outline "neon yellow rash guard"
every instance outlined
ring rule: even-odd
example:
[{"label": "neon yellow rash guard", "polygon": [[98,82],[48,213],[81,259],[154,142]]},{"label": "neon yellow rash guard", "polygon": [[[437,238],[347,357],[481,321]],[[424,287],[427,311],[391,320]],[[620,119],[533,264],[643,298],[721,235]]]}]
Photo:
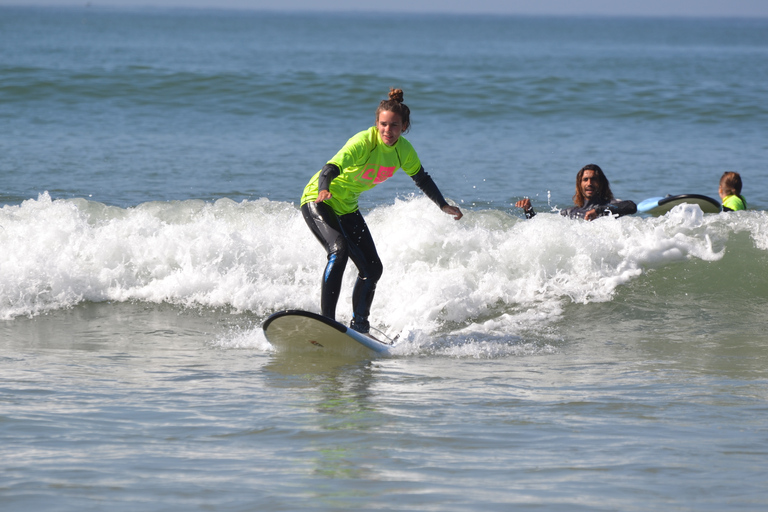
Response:
[{"label": "neon yellow rash guard", "polygon": [[722,203],[723,206],[733,211],[745,210],[747,209],[746,200],[743,196],[737,195],[730,195],[723,198]]},{"label": "neon yellow rash guard", "polygon": [[[358,198],[362,192],[369,190],[388,179],[401,167],[410,176],[414,176],[422,168],[417,153],[409,142],[402,135],[392,147],[384,144],[376,127],[372,127],[367,130],[358,133],[351,138],[328,163],[336,165],[340,170],[340,175],[331,181],[329,190],[332,195],[331,199],[325,201],[338,216],[358,211]],[[301,205],[316,200],[318,195],[318,179],[321,171],[318,171],[310,180],[306,186],[301,199]]]}]

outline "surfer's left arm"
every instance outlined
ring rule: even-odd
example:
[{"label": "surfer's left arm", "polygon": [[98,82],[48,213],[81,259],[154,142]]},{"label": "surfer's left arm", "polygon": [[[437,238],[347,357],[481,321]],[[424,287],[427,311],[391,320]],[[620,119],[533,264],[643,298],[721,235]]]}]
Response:
[{"label": "surfer's left arm", "polygon": [[453,215],[455,220],[462,218],[463,214],[459,208],[448,204],[437,186],[427,172],[421,167],[418,172],[411,177],[419,188],[434,202],[439,206],[442,211],[450,215]]},{"label": "surfer's left arm", "polygon": [[632,200],[620,200],[614,199],[608,204],[595,207],[587,211],[584,215],[584,219],[590,221],[602,216],[612,216],[619,217],[636,213],[637,211],[637,206]]},{"label": "surfer's left arm", "polygon": [[633,201],[629,200],[623,200],[613,199],[606,209],[610,213],[605,213],[620,217],[626,215],[635,214],[637,211],[637,206]]}]

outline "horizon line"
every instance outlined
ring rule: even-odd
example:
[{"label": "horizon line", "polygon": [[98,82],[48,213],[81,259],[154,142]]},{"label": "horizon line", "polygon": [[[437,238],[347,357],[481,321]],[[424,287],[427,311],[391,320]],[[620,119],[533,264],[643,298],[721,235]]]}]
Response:
[{"label": "horizon line", "polygon": [[515,12],[492,10],[471,12],[459,10],[440,10],[418,9],[395,12],[370,8],[353,9],[347,8],[278,8],[252,7],[237,5],[204,5],[159,5],[148,3],[137,5],[106,5],[93,2],[60,4],[40,3],[0,3],[0,8],[43,9],[90,9],[102,11],[118,10],[193,11],[256,12],[279,14],[299,14],[332,15],[336,14],[355,15],[363,14],[393,16],[400,14],[419,16],[435,15],[440,16],[469,16],[476,17],[491,16],[557,18],[602,18],[679,19],[699,19],[714,20],[718,19],[751,20],[755,21],[768,19],[768,14],[706,14],[660,13],[609,13],[587,12],[580,13],[572,12],[559,13],[543,12]]}]

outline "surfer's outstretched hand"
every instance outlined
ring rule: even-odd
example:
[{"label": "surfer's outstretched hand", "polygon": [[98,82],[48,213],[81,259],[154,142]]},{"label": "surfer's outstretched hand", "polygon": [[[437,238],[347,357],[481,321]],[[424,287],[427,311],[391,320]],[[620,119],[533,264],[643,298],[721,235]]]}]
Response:
[{"label": "surfer's outstretched hand", "polygon": [[530,209],[531,209],[531,202],[529,198],[525,198],[516,202],[515,205],[517,207],[522,208],[526,211]]},{"label": "surfer's outstretched hand", "polygon": [[454,206],[448,205],[446,205],[442,207],[442,211],[448,214],[453,215],[455,220],[460,220],[463,216],[463,214],[459,208]]}]

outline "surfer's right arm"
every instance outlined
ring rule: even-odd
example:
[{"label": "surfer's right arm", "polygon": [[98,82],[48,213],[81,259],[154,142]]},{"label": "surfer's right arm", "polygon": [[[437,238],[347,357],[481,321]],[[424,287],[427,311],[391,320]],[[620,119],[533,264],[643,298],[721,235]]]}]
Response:
[{"label": "surfer's right arm", "polygon": [[532,206],[529,198],[524,198],[524,199],[517,201],[515,204],[516,207],[523,208],[524,212],[526,218],[529,219],[536,215],[536,214]]},{"label": "surfer's right arm", "polygon": [[332,195],[329,190],[331,181],[340,175],[340,171],[339,167],[331,163],[327,163],[323,167],[318,177],[318,196],[314,203],[319,203],[329,199],[333,196]]}]

